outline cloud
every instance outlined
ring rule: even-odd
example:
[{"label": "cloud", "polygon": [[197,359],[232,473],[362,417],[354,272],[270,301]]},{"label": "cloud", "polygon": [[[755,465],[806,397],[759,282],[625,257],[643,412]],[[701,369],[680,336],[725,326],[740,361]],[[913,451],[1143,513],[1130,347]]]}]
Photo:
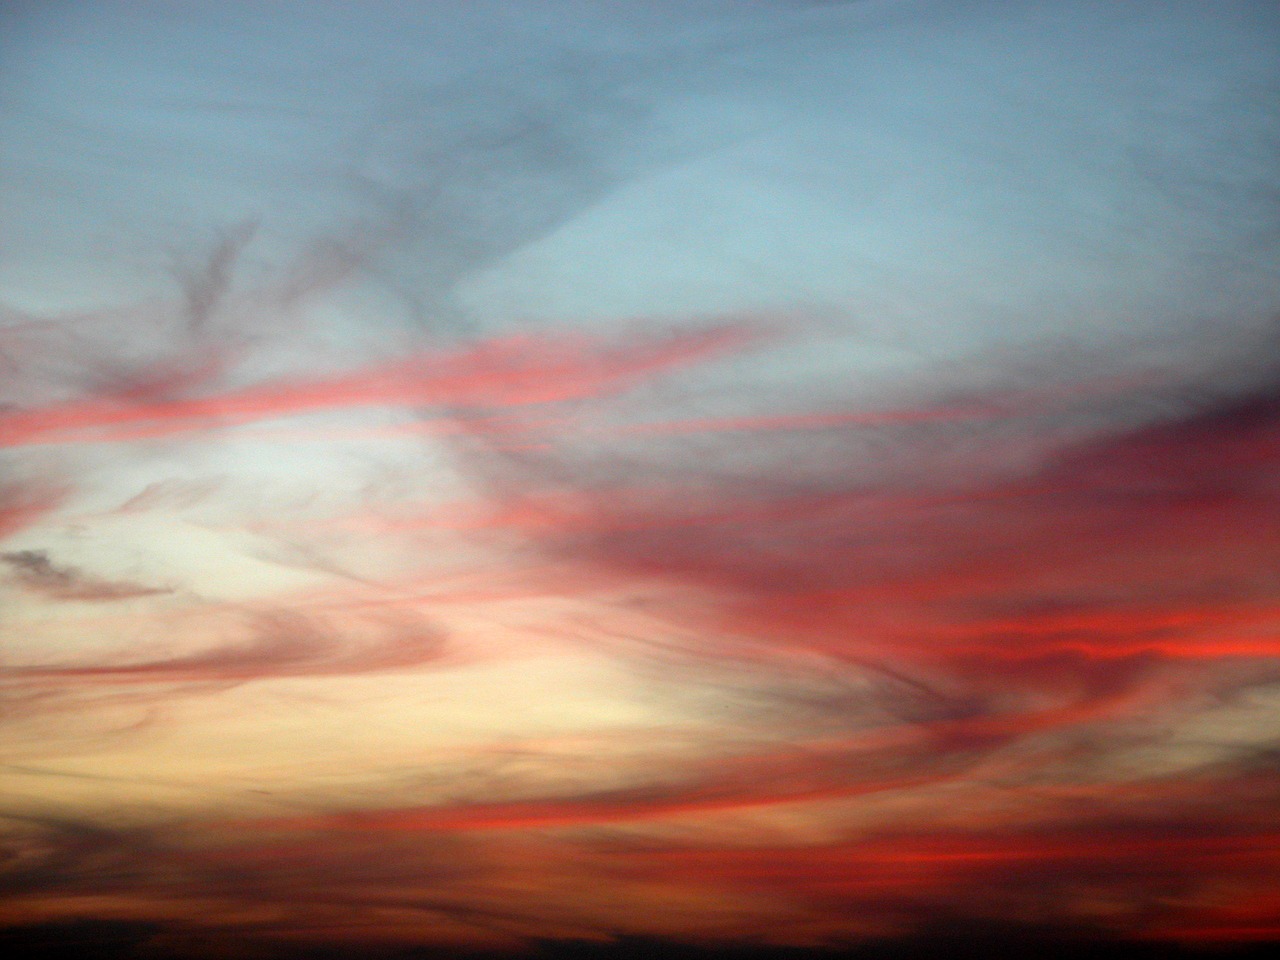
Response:
[{"label": "cloud", "polygon": [[90,4],[14,17],[5,44],[12,229],[0,337],[0,569],[13,607],[2,612],[4,731],[19,763],[4,768],[0,927],[100,917],[127,950],[310,949],[318,944],[528,947],[557,940],[822,945],[1005,925],[1129,938],[1223,941],[1278,937],[1275,763],[1280,735],[1280,377],[1275,354],[1274,12],[1263,3],[1025,3],[722,4],[640,4],[623,19],[592,5],[496,3],[431,13],[376,3],[360,16],[301,4],[150,15]]},{"label": "cloud", "polygon": [[430,353],[394,360],[349,373],[309,379],[295,377],[211,395],[176,399],[157,395],[153,383],[140,386],[133,394],[117,392],[67,403],[0,413],[0,446],[15,447],[41,443],[96,443],[168,436],[289,416],[349,408],[422,406],[491,410],[604,396],[651,375],[747,344],[753,334],[732,324],[616,346],[606,339],[518,337],[487,341],[447,353]]},{"label": "cloud", "polygon": [[55,600],[90,601],[111,601],[150,596],[171,592],[169,588],[148,586],[131,582],[103,579],[87,575],[75,567],[55,565],[46,551],[25,550],[0,554],[0,560],[12,570],[12,579],[25,589]]},{"label": "cloud", "polygon": [[344,675],[413,668],[435,661],[442,653],[442,636],[439,630],[424,619],[407,611],[346,621],[341,626],[301,614],[268,610],[247,616],[251,640],[152,660],[34,665],[11,665],[0,671],[0,679],[25,684],[52,684],[65,688],[98,685],[244,682],[281,677]]}]

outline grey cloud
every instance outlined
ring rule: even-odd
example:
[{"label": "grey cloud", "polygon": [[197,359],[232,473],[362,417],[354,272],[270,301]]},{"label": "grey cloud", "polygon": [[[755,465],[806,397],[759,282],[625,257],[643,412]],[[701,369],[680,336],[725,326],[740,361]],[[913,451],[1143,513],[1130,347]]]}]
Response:
[{"label": "grey cloud", "polygon": [[25,589],[52,599],[85,602],[107,602],[172,593],[172,588],[152,586],[126,581],[101,578],[83,572],[78,567],[56,564],[44,550],[23,550],[0,554],[0,561],[10,568],[12,580]]}]

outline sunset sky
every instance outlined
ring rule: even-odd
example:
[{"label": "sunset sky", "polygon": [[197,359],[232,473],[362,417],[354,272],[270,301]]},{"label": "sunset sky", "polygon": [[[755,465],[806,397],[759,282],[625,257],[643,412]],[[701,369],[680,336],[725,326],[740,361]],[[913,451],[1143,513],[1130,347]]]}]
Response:
[{"label": "sunset sky", "polygon": [[845,948],[989,929],[1133,944],[1241,947],[1280,939],[1280,12],[1274,0],[259,0],[18,1],[0,5],[0,941],[141,958],[535,950]]}]

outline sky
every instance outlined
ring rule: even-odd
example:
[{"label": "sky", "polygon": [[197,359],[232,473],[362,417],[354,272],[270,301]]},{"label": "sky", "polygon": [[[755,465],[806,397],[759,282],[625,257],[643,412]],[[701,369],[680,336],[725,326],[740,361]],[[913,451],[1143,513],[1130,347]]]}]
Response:
[{"label": "sky", "polygon": [[942,956],[983,941],[1130,944],[1130,950],[1249,947],[1280,939],[1280,15],[1268,0],[860,0],[22,1],[0,5],[0,941],[79,957],[636,956],[927,948]]}]

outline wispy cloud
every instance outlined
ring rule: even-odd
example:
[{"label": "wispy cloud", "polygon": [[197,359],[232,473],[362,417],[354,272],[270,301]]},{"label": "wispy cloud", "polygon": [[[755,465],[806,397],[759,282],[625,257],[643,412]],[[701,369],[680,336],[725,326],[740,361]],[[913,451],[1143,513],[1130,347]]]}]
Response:
[{"label": "wispy cloud", "polygon": [[137,955],[418,947],[519,950],[554,943],[836,946],[1024,927],[1097,939],[1230,943],[1280,939],[1276,763],[1280,745],[1280,370],[1276,357],[1276,14],[1263,2],[805,3],[599,5],[478,1],[467,5],[224,5],[146,12],[96,2],[14,11],[0,31],[6,227],[0,313],[0,819],[0,926],[61,932],[86,921]]},{"label": "wispy cloud", "polygon": [[0,554],[0,560],[11,569],[11,578],[25,589],[56,600],[95,601],[110,601],[150,596],[170,592],[168,588],[99,578],[85,574],[76,567],[56,565],[45,551],[26,550]]}]

